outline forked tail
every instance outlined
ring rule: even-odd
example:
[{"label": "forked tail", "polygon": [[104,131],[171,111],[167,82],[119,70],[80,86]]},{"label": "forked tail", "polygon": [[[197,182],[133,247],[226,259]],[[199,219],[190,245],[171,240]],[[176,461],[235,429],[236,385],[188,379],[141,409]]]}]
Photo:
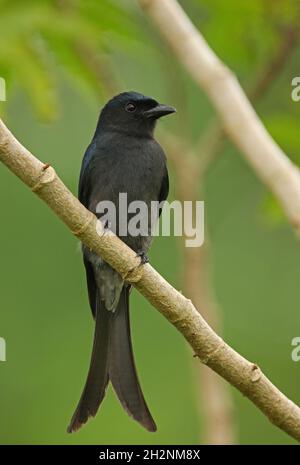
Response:
[{"label": "forked tail", "polygon": [[91,416],[95,416],[104,397],[108,381],[111,380],[114,389],[120,401],[127,413],[131,416],[149,431],[156,431],[156,426],[144,398],[138,379],[134,361],[131,339],[129,316],[129,288],[124,286],[115,312],[107,311],[103,302],[97,299],[96,319],[94,341],[89,371],[84,389],[78,405],[68,428],[68,433],[78,430]]}]

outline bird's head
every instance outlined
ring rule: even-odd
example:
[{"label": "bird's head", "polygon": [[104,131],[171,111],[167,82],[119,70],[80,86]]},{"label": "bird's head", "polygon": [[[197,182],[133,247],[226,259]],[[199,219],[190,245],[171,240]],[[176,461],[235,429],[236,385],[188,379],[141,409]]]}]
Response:
[{"label": "bird's head", "polygon": [[176,112],[175,108],[167,105],[160,104],[154,99],[133,91],[129,92],[124,92],[112,98],[103,108],[101,112],[96,132],[98,131],[106,130],[115,131],[138,136],[152,136],[156,121],[163,116]]}]

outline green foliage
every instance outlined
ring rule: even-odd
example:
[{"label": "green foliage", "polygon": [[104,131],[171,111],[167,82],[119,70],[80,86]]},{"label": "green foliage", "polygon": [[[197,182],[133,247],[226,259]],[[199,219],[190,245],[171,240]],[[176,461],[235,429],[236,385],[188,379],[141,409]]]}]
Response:
[{"label": "green foliage", "polygon": [[274,112],[273,114],[268,116],[269,117],[264,118],[264,122],[268,130],[272,136],[295,163],[300,163],[300,149],[299,126],[299,119],[291,114],[286,114],[278,113]]},{"label": "green foliage", "polygon": [[216,53],[242,78],[246,78],[249,72],[253,75],[255,69],[265,62],[267,57],[275,52],[282,31],[285,27],[291,24],[297,25],[297,19],[299,15],[299,5],[298,0],[254,0],[248,1],[232,0],[228,2],[223,0],[193,0],[198,10],[198,19],[195,21]]},{"label": "green foliage", "polygon": [[95,94],[99,93],[102,83],[92,67],[88,67],[84,54],[78,51],[82,44],[89,49],[89,53],[97,57],[108,51],[111,44],[120,44],[132,38],[135,28],[129,18],[127,11],[116,2],[110,0],[63,1],[41,0],[10,1],[0,0],[0,29],[1,33],[0,50],[0,73],[6,79],[9,91],[13,88],[22,88],[28,96],[31,103],[41,118],[47,120],[57,116],[58,108],[57,82],[63,70],[66,77],[71,79],[79,84],[79,88],[88,90]]},{"label": "green foliage", "polygon": [[283,225],[286,221],[285,216],[280,204],[277,200],[272,194],[268,192],[263,197],[260,210],[261,215],[261,219],[264,225],[270,228],[275,228]]}]

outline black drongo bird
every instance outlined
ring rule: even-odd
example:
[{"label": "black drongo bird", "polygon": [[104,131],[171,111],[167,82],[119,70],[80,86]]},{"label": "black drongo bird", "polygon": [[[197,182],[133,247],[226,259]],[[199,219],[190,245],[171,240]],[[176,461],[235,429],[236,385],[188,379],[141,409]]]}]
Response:
[{"label": "black drongo bird", "polygon": [[[154,99],[135,92],[124,92],[111,99],[101,111],[94,136],[84,156],[79,181],[79,199],[88,209],[97,214],[97,206],[100,201],[112,201],[115,205],[118,219],[119,193],[127,193],[127,202],[142,201],[149,207],[152,201],[162,202],[167,198],[169,185],[165,154],[153,135],[157,119],[176,110],[172,107],[160,104]],[[95,334],[90,366],[86,382],[81,398],[68,428],[69,432],[78,430],[91,416],[95,416],[105,393],[109,379],[125,411],[149,431],[156,431],[156,426],[145,401],[138,379],[134,362],[129,323],[129,301],[130,285],[122,280],[121,276],[99,257],[83,245],[83,257],[85,265],[90,306],[95,320]],[[141,257],[142,262],[148,261],[146,255],[151,243],[151,230],[148,234],[132,235],[128,234],[119,237]],[[119,235],[120,224],[117,224],[115,233]]]}]

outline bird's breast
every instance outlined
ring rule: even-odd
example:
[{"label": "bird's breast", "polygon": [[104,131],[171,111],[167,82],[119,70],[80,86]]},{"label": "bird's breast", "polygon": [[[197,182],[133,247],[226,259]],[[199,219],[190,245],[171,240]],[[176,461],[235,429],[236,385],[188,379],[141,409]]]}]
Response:
[{"label": "bird's breast", "polygon": [[93,160],[92,175],[92,193],[91,195],[93,202],[103,200],[117,201],[120,193],[126,193],[128,202],[139,200],[147,202],[158,198],[164,166],[164,154],[157,142],[153,140],[133,138],[123,139],[117,138],[108,144],[100,145]]}]

